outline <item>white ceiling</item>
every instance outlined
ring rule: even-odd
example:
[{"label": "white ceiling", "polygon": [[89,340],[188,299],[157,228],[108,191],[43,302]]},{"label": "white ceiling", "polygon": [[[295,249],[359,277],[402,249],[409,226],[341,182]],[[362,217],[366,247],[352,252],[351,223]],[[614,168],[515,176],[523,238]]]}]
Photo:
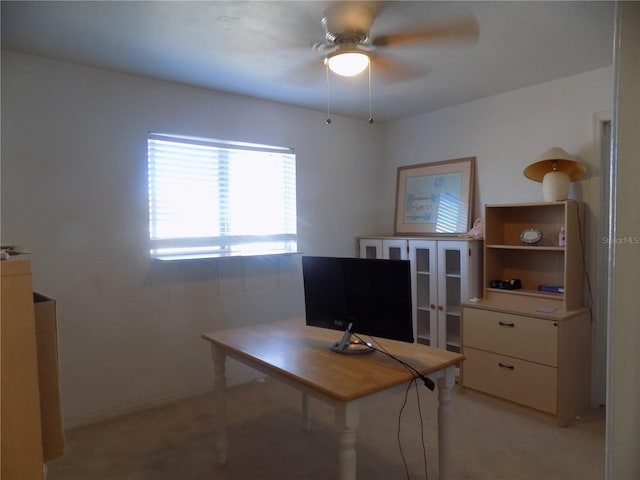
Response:
[{"label": "white ceiling", "polygon": [[[308,107],[327,112],[326,74],[321,53],[312,49],[312,44],[323,41],[322,12],[334,2],[318,1],[134,1],[12,2],[3,0],[1,4],[2,48],[125,72]],[[499,93],[595,69],[612,64],[614,2],[460,2],[392,1],[376,3],[380,9],[370,33],[372,37],[426,24],[467,13],[475,16],[479,26],[478,41],[466,44],[434,43],[417,46],[388,48],[384,51],[421,73],[410,80],[389,82],[390,73],[372,67],[372,108],[375,121],[386,121],[415,115]],[[366,73],[355,80],[330,76],[331,112],[364,119],[369,119],[368,82]]]}]

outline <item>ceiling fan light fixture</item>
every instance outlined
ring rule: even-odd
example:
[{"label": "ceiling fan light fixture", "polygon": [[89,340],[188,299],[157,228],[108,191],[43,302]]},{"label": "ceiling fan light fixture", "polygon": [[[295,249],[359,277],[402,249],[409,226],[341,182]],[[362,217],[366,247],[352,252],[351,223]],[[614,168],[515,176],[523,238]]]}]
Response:
[{"label": "ceiling fan light fixture", "polygon": [[325,62],[328,66],[330,70],[339,75],[348,77],[355,76],[363,72],[368,67],[370,59],[367,54],[358,49],[341,49],[329,55],[325,58]]}]

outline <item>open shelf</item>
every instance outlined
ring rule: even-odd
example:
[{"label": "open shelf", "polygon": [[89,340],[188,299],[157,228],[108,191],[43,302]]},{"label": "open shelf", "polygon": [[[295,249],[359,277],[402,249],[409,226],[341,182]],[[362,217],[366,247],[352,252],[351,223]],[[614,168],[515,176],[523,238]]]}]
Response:
[{"label": "open shelf", "polygon": [[564,251],[566,247],[556,246],[548,246],[526,245],[504,245],[492,244],[485,247],[488,249],[494,249],[513,250],[548,251]]},{"label": "open shelf", "polygon": [[560,300],[564,298],[564,294],[562,293],[545,292],[537,290],[523,289],[508,290],[504,289],[487,288],[487,292],[499,292],[505,294],[527,296],[537,297],[541,298],[560,299]]},{"label": "open shelf", "polygon": [[[489,300],[496,300],[512,303],[516,302],[533,303],[547,302],[557,308],[572,309],[582,307],[583,274],[582,243],[580,239],[580,212],[579,203],[572,201],[555,202],[502,205],[486,205],[485,213],[484,297]],[[521,232],[530,228],[539,229],[543,235],[542,240],[534,245],[524,245],[520,239]],[[522,289],[512,290],[495,289],[490,287],[492,281],[519,279],[522,285]],[[543,292],[538,290],[539,285],[556,285],[564,287],[564,293]],[[558,235],[561,228],[565,229],[565,245],[558,245]]]}]

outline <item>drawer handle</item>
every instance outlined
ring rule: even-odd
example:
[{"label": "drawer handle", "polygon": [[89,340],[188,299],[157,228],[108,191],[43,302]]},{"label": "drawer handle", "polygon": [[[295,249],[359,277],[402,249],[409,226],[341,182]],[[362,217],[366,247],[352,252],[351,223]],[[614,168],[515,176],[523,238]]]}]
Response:
[{"label": "drawer handle", "polygon": [[497,364],[502,368],[508,369],[510,370],[514,370],[515,367],[512,365],[502,364],[504,363],[500,362]]},{"label": "drawer handle", "polygon": [[499,325],[502,326],[511,327],[515,327],[515,324],[513,323],[508,323],[500,321],[499,320]]}]

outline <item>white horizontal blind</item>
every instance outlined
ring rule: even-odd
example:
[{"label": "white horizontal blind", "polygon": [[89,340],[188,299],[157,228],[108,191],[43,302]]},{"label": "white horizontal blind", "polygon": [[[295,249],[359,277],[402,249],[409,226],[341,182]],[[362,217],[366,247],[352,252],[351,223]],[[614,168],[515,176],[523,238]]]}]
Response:
[{"label": "white horizontal blind", "polygon": [[165,259],[289,253],[297,250],[296,196],[296,155],[292,149],[235,142],[229,142],[151,133],[148,137],[149,208],[151,256]]}]

